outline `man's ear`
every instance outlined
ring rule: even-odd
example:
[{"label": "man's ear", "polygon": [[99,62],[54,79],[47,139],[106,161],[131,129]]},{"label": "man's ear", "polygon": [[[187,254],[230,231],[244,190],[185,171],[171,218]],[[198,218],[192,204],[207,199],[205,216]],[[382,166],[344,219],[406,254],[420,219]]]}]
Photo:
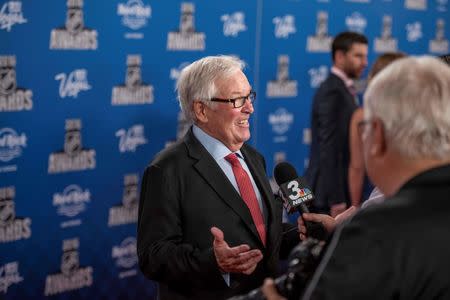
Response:
[{"label": "man's ear", "polygon": [[379,118],[375,118],[373,121],[372,126],[372,141],[370,150],[370,154],[373,156],[377,157],[381,157],[385,155],[387,150],[386,137],[384,127],[382,122]]},{"label": "man's ear", "polygon": [[196,120],[202,123],[204,123],[208,121],[208,118],[206,112],[206,104],[201,101],[194,100],[193,105],[193,110],[195,117]]},{"label": "man's ear", "polygon": [[345,56],[345,52],[341,50],[337,50],[335,53],[334,61],[337,66],[341,67],[341,65],[343,61]]}]

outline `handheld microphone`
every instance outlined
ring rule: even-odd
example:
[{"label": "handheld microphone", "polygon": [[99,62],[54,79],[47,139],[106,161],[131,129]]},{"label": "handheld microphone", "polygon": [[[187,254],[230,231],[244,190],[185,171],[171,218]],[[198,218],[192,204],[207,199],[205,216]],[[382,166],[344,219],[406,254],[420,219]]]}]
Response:
[{"label": "handheld microphone", "polygon": [[[314,200],[314,196],[308,184],[304,178],[298,176],[294,167],[290,164],[286,162],[281,162],[275,166],[274,173],[275,180],[280,187],[280,191],[284,206],[288,213],[291,214],[297,210],[300,214],[309,213],[308,205]],[[313,222],[305,221],[308,233],[309,236],[321,240],[325,240],[328,234],[322,224]]]}]

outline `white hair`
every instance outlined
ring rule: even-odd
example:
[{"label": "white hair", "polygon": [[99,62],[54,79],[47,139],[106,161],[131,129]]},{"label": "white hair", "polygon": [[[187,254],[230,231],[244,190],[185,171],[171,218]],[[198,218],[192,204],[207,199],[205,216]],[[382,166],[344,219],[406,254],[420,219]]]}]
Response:
[{"label": "white hair", "polygon": [[364,112],[366,120],[377,116],[383,123],[387,140],[391,146],[404,156],[411,158],[450,159],[450,67],[436,58],[428,56],[412,57],[402,58],[394,62],[381,71],[371,82],[364,96]]},{"label": "white hair", "polygon": [[217,95],[217,89],[215,83],[217,81],[228,77],[244,69],[245,63],[237,58],[232,56],[227,56],[222,55],[218,56],[207,56],[192,63],[183,69],[177,82],[176,87],[181,108],[188,122],[195,122],[195,116],[193,112],[193,104],[194,100],[201,101],[211,106],[213,103],[209,100]]}]

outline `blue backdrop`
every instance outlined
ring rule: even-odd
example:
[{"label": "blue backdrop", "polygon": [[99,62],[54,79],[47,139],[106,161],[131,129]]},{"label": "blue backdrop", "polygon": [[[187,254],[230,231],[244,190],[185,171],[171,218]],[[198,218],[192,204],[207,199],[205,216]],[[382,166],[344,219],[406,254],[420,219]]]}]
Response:
[{"label": "blue backdrop", "polygon": [[[385,51],[401,50],[409,54],[443,54],[449,52],[449,0],[320,0],[194,1],[114,0],[108,1],[78,0],[0,1],[0,299],[135,299],[155,297],[155,285],[143,277],[138,270],[136,252],[137,202],[142,171],[156,153],[183,135],[187,127],[179,111],[174,85],[181,69],[187,64],[205,55],[230,54],[238,56],[247,63],[246,73],[257,94],[252,124],[252,144],[265,155],[270,173],[277,161],[287,160],[294,164],[300,174],[307,163],[310,135],[309,131],[311,102],[315,88],[326,78],[331,62],[329,50],[332,35],[344,30],[360,31],[370,39],[369,62]],[[360,92],[364,91],[364,80],[360,80]]]}]

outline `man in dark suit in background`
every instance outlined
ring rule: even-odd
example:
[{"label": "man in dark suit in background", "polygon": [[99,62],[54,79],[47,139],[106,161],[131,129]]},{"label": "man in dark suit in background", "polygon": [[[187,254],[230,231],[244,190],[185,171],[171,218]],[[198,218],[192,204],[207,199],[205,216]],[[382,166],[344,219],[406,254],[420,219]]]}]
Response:
[{"label": "man in dark suit in background", "polygon": [[350,199],[348,189],[347,176],[349,161],[349,125],[352,114],[358,106],[357,96],[353,81],[361,76],[367,65],[368,42],[365,36],[352,32],[344,32],[337,35],[332,44],[332,54],[333,64],[329,76],[321,85],[317,91],[313,100],[311,129],[312,137],[309,166],[305,174],[315,194],[314,211],[324,213],[330,213],[333,217],[345,210]]},{"label": "man in dark suit in background", "polygon": [[[255,99],[255,94],[242,70],[244,66],[242,61],[228,56],[213,56],[201,59],[184,68],[177,83],[178,96],[182,110],[193,125],[182,140],[160,153],[146,169],[143,177],[138,222],[138,254],[140,268],[147,277],[159,283],[159,299],[221,299],[246,292],[261,285],[264,277],[276,275],[282,241],[289,238],[282,233],[282,203],[274,199],[266,174],[264,158],[254,149],[245,143],[250,137],[249,119],[254,110],[252,103]],[[292,230],[292,246],[299,242],[298,234]],[[287,244],[286,253],[290,250]]]}]

